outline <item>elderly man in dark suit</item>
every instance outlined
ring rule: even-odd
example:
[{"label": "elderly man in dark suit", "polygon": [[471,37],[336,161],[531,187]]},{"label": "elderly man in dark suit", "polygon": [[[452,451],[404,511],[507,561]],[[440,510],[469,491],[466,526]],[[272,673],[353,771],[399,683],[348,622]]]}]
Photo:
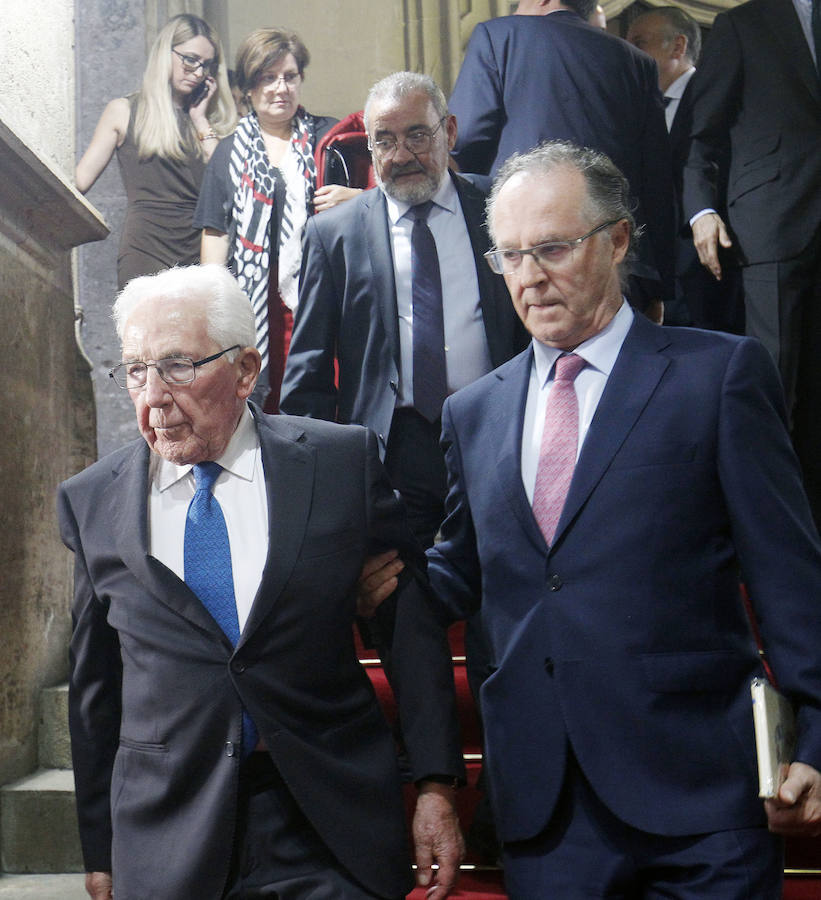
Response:
[{"label": "elderly man in dark suit", "polygon": [[[443,409],[443,437],[450,487],[441,541],[428,552],[430,582],[451,617],[471,615],[479,608],[494,671],[482,688],[487,770],[503,852],[506,886],[512,899],[607,897],[745,900],[780,897],[781,843],[770,831],[821,833],[821,615],[821,548],[784,423],[783,399],[777,373],[766,350],[754,339],[692,329],[660,327],[631,312],[620,283],[633,232],[626,181],[602,155],[560,142],[512,159],[500,172],[489,201],[489,224],[498,249],[488,257],[505,275],[513,303],[534,339],[525,353],[448,399]],[[749,680],[764,673],[739,590],[739,570],[747,583],[773,670],[798,713],[798,740],[788,777],[773,800],[759,801]]]},{"label": "elderly man in dark suit", "polygon": [[[752,0],[717,16],[699,67],[690,87],[693,116],[689,157],[684,173],[684,213],[692,224],[693,239],[701,261],[715,277],[724,277],[718,250],[733,246],[742,261],[747,333],[759,337],[775,359],[784,385],[794,445],[799,457],[816,522],[821,522],[821,399],[821,267],[821,127],[821,10],[816,3],[786,0]],[[716,178],[717,162],[729,151],[729,177],[725,188]],[[719,214],[726,205],[727,216]]]},{"label": "elderly man in dark suit", "polygon": [[[446,487],[444,463],[438,444],[441,406],[446,395],[469,383],[513,356],[525,343],[524,333],[514,315],[503,280],[489,271],[481,256],[489,246],[484,220],[484,194],[465,179],[448,172],[448,155],[457,137],[457,120],[449,114],[443,93],[428,76],[399,71],[373,86],[365,107],[365,121],[379,187],[310,220],[306,229],[298,308],[282,390],[281,409],[287,413],[366,425],[376,433],[390,479],[407,504],[412,526],[424,547],[432,544],[443,514]],[[419,328],[431,319],[423,313],[429,278],[434,278],[437,330]],[[416,242],[422,229],[433,243],[432,252],[422,257]],[[420,209],[429,209],[425,228],[415,220]]]},{"label": "elderly man in dark suit", "polygon": [[414,779],[420,784],[414,828],[421,884],[431,884],[431,862],[440,861],[433,895],[443,899],[455,877],[462,846],[450,793],[462,773],[449,654],[444,638],[437,638],[415,543],[380,464],[375,439],[363,428],[264,415],[247,401],[260,370],[251,308],[232,276],[221,266],[174,269],[130,282],[114,306],[124,361],[111,374],[132,396],[142,437],[61,485],[58,516],[64,541],[75,554],[74,630],[71,645],[70,722],[79,818],[89,894],[96,900],[124,900],[233,900],[268,897],[403,898],[413,885],[394,744],[368,678],[356,658],[352,631],[357,580],[367,555],[395,545],[416,575],[405,582],[382,633],[390,645],[404,735]]},{"label": "elderly man in dark suit", "polygon": [[655,67],[651,60],[620,39],[587,22],[596,0],[521,0],[516,15],[500,17],[475,26],[449,105],[460,127],[453,155],[462,171],[494,174],[511,153],[523,152],[548,139],[564,139],[605,152],[628,177],[639,223],[647,228],[631,278],[631,303],[657,317],[657,299],[672,302],[674,294],[674,206],[669,144]]}]

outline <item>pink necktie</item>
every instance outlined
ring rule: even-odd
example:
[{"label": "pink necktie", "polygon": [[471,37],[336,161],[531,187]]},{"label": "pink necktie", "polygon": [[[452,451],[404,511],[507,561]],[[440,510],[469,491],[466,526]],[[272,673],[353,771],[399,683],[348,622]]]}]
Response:
[{"label": "pink necktie", "polygon": [[535,517],[547,544],[551,544],[569,488],[576,460],[579,433],[578,420],[578,402],[573,382],[585,364],[585,360],[574,354],[567,354],[558,358],[555,364],[554,382],[547,399],[544,428],[540,450],[532,508]]}]

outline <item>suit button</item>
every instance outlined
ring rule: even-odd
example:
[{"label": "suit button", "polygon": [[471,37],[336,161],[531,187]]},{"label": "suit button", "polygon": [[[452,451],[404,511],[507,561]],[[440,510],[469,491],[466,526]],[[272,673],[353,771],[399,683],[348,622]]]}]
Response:
[{"label": "suit button", "polygon": [[247,667],[246,663],[240,660],[235,660],[232,664],[232,670],[237,674],[241,674],[246,671]]},{"label": "suit button", "polygon": [[563,585],[562,581],[558,575],[554,574],[549,578],[549,584],[550,590],[554,592],[560,590]]},{"label": "suit button", "polygon": [[396,381],[391,381],[389,382],[391,390],[395,393],[397,393],[398,389],[398,385]]},{"label": "suit button", "polygon": [[235,744],[229,740],[225,745],[225,752],[228,757],[233,757],[236,751]]},{"label": "suit button", "polygon": [[550,676],[552,676],[554,671],[554,663],[551,657],[547,657],[544,661],[544,666],[546,673]]}]

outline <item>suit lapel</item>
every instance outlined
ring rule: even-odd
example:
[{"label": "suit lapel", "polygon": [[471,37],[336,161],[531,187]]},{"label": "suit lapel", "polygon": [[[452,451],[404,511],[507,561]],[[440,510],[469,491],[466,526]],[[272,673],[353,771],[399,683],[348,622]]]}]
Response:
[{"label": "suit lapel", "polygon": [[131,573],[152,595],[196,626],[213,634],[230,646],[228,639],[191,589],[174,573],[149,553],[148,524],[148,478],[150,450],[141,438],[134,446],[134,453],[116,471],[107,492],[108,512],[107,520],[112,523],[116,544],[122,558]]},{"label": "suit lapel", "polygon": [[571,483],[566,501],[554,537],[554,545],[559,541],[597,485],[637,420],[647,405],[670,362],[668,358],[658,352],[671,342],[663,329],[653,325],[637,313],[620,351],[588,431]]},{"label": "suit lapel", "polygon": [[[494,434],[500,438],[495,470],[508,504],[526,535],[542,553],[546,551],[544,540],[536,522],[522,482],[521,471],[522,429],[533,355],[532,347],[529,348],[493,374],[499,381],[495,389],[494,403],[487,418],[482,424],[489,434]],[[515,409],[518,413],[512,414]]]},{"label": "suit lapel", "polygon": [[265,475],[268,509],[269,533],[268,553],[260,584],[238,646],[243,644],[270,612],[285,586],[292,572],[302,545],[311,507],[315,465],[314,451],[307,443],[304,431],[293,424],[293,420],[275,417],[261,417],[255,409]]},{"label": "suit lapel", "polygon": [[368,200],[363,206],[364,227],[371,270],[374,302],[382,318],[384,330],[390,343],[392,357],[395,361],[397,370],[401,369],[396,291],[393,262],[386,203],[382,190],[377,188],[365,193]]},{"label": "suit lapel", "polygon": [[499,320],[499,311],[504,302],[510,302],[508,297],[500,298],[500,292],[508,293],[501,278],[492,273],[483,256],[484,252],[489,249],[490,242],[482,224],[485,216],[485,197],[473,184],[450,173],[458,195],[473,252],[478,284],[479,296],[483,322],[493,367],[500,365],[510,356],[509,350],[503,342],[509,332]]}]

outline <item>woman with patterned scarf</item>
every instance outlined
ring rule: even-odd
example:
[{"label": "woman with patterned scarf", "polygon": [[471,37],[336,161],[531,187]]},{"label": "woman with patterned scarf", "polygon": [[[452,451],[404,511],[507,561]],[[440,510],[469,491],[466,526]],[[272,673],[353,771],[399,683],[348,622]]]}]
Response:
[{"label": "woman with patterned scarf", "polygon": [[270,413],[278,410],[280,388],[296,305],[303,228],[309,214],[329,208],[359,192],[354,189],[331,185],[316,190],[316,169],[313,155],[317,142],[337,120],[308,114],[300,104],[300,91],[310,53],[295,33],[277,27],[254,30],[239,47],[235,70],[238,85],[252,111],[241,120],[234,134],[218,144],[206,171],[193,223],[202,230],[201,262],[229,264],[255,311],[258,347],[264,366],[253,397]]}]

